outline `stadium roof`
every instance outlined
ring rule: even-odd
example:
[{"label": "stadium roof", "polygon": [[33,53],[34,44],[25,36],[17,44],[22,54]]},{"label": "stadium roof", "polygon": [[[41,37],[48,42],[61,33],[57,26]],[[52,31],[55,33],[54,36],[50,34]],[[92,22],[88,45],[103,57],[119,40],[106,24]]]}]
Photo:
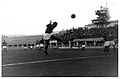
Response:
[{"label": "stadium roof", "polygon": [[[96,25],[92,23],[90,24],[85,25],[85,27],[94,27],[92,26],[96,27]],[[118,23],[118,20],[111,20],[110,23]]]}]

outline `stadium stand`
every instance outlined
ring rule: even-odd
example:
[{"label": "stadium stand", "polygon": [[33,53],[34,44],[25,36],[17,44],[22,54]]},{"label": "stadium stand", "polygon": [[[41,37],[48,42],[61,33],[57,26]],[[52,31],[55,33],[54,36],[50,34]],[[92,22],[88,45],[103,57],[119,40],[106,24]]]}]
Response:
[{"label": "stadium stand", "polygon": [[107,36],[109,39],[109,41],[113,40],[118,39],[118,25],[114,24],[116,25],[110,27],[104,28],[90,28],[90,29],[83,27],[85,28],[80,28],[76,29],[72,28],[74,29],[67,30],[67,32],[62,35],[59,35],[66,41],[70,41],[74,39],[78,39],[91,38],[98,38]]}]

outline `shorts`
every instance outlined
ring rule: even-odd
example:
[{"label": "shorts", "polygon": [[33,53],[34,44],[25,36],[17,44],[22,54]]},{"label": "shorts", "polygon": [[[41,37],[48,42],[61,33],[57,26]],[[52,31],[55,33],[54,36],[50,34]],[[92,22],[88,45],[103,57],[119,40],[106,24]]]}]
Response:
[{"label": "shorts", "polygon": [[3,49],[6,49],[7,47],[8,46],[3,46]]},{"label": "shorts", "polygon": [[45,33],[44,36],[44,40],[49,40],[52,34]]},{"label": "shorts", "polygon": [[39,44],[37,44],[36,47],[39,47]]},{"label": "shorts", "polygon": [[40,47],[43,47],[43,44],[40,44]]},{"label": "shorts", "polygon": [[23,47],[26,49],[27,49],[27,47]]},{"label": "shorts", "polygon": [[85,47],[85,45],[82,45],[82,47]]}]

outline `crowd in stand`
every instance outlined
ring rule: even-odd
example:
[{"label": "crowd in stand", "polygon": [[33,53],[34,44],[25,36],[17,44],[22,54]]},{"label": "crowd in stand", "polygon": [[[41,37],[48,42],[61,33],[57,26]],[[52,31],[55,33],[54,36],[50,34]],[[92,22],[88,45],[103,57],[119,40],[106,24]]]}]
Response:
[{"label": "crowd in stand", "polygon": [[62,35],[60,35],[63,39],[63,40],[67,41],[71,41],[75,39],[79,39],[90,38],[98,38],[103,37],[103,38],[107,36],[109,40],[110,41],[116,39],[118,39],[118,25],[114,24],[116,25],[104,28],[89,28],[91,29],[84,27],[83,29],[83,27],[75,29],[74,28],[66,31],[67,32]]}]

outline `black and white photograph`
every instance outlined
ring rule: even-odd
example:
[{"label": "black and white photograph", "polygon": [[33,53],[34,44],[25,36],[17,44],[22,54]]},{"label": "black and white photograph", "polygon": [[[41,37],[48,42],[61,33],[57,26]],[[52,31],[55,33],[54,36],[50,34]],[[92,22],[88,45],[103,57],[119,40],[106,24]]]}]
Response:
[{"label": "black and white photograph", "polygon": [[0,17],[1,41],[1,77],[58,77],[118,77],[119,75],[118,70],[119,72],[118,61],[118,42],[119,44],[118,37],[118,24],[119,26],[118,20],[119,0],[0,0],[0,9],[1,13]]}]

